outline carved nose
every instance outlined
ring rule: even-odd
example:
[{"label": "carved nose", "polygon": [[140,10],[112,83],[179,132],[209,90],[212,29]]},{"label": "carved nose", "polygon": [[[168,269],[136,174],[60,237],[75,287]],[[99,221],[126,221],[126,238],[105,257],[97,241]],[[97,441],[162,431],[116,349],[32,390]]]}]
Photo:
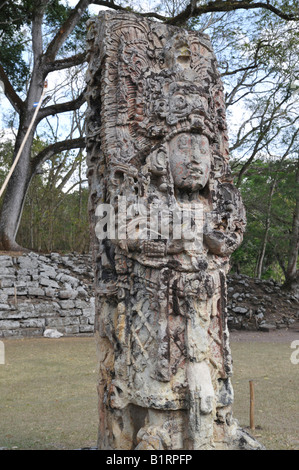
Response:
[{"label": "carved nose", "polygon": [[200,163],[201,159],[201,156],[199,154],[195,153],[191,155],[191,161],[193,162]]}]

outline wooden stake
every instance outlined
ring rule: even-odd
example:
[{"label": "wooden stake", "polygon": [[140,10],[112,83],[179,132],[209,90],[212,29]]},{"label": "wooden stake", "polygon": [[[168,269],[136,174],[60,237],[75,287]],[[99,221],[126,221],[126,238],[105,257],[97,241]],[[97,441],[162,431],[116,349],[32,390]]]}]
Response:
[{"label": "wooden stake", "polygon": [[250,382],[249,380],[250,392],[250,428],[251,430],[255,430],[254,415],[254,407],[255,403],[254,390],[254,384],[252,380]]}]

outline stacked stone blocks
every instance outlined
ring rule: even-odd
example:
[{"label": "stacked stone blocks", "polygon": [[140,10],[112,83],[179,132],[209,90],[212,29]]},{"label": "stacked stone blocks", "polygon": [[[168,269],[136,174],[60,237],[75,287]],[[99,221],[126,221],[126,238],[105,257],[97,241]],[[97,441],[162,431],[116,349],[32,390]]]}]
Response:
[{"label": "stacked stone blocks", "polygon": [[0,256],[0,337],[23,337],[42,336],[45,329],[54,328],[65,335],[93,334],[94,324],[94,299],[89,291],[93,277],[89,261],[79,256],[65,256],[53,253],[47,256],[32,253],[21,256]]}]

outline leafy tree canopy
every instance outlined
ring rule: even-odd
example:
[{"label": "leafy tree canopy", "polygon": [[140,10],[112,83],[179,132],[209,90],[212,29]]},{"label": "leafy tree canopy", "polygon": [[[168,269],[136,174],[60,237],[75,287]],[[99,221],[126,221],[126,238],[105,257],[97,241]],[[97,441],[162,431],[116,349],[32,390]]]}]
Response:
[{"label": "leafy tree canopy", "polygon": [[[24,92],[24,85],[28,80],[30,76],[30,65],[28,59],[28,48],[31,49],[30,27],[32,20],[33,13],[37,3],[40,7],[40,0],[34,0],[16,1],[8,0],[0,2],[0,63],[17,92]],[[45,13],[43,19],[43,26],[46,32],[44,48],[49,43],[61,26],[68,18],[73,8],[66,3],[59,0],[50,0],[45,2]],[[59,52],[59,56],[63,57],[68,52],[76,52],[84,50],[84,41],[86,29],[86,22],[89,17],[88,12],[86,11]]]}]

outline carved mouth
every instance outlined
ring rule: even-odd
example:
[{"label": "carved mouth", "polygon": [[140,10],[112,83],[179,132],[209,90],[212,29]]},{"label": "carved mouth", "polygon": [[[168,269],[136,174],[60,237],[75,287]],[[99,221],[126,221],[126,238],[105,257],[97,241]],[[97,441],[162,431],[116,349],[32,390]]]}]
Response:
[{"label": "carved mouth", "polygon": [[191,174],[199,175],[203,175],[203,171],[199,168],[195,167],[191,164],[188,164],[187,167],[190,171]]}]

